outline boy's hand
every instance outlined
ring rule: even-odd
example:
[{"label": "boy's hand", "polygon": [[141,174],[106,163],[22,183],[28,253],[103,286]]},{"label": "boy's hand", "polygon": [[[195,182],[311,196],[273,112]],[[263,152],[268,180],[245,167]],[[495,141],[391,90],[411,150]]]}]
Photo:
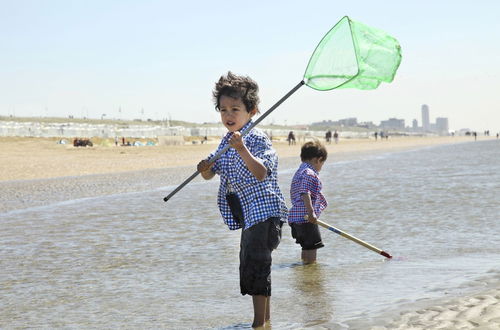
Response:
[{"label": "boy's hand", "polygon": [[205,160],[200,161],[197,166],[197,169],[200,173],[205,172],[209,170],[213,167],[214,163],[210,163],[208,160],[204,159]]},{"label": "boy's hand", "polygon": [[261,161],[252,155],[244,143],[240,132],[237,131],[232,133],[232,135],[229,140],[229,145],[236,150],[241,158],[244,162],[247,168],[253,175],[257,180],[262,181],[267,177],[267,169]]},{"label": "boy's hand", "polygon": [[305,206],[307,213],[308,214],[304,216],[304,219],[313,224],[317,223],[318,218],[315,213],[312,204],[310,193],[304,193],[300,195]]},{"label": "boy's hand", "polygon": [[240,132],[237,131],[233,133],[229,141],[230,146],[239,151],[243,150],[245,147],[242,137]]},{"label": "boy's hand", "polygon": [[316,215],[313,212],[312,214],[306,215],[304,217],[307,221],[311,223],[316,224],[318,219]]}]

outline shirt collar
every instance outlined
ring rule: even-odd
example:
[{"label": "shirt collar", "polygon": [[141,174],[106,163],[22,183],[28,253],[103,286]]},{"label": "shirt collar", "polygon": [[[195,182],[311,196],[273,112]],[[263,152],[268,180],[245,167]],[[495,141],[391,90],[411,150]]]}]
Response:
[{"label": "shirt collar", "polygon": [[312,170],[317,174],[319,174],[317,170],[310,164],[306,162],[303,162],[302,165],[303,167],[308,168]]}]

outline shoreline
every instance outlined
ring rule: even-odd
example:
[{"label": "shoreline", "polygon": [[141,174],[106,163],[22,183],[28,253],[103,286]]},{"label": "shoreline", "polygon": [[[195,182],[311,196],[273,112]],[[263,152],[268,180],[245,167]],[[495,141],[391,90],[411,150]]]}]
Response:
[{"label": "shoreline", "polygon": [[490,277],[481,278],[483,286],[479,287],[472,287],[462,293],[455,294],[449,297],[445,296],[438,298],[421,300],[403,305],[394,310],[385,312],[376,317],[361,321],[357,320],[346,322],[354,329],[387,330],[423,329],[500,329],[500,276],[497,272]]},{"label": "shoreline", "polygon": [[[81,176],[96,174],[111,174],[154,169],[161,169],[191,166],[195,171],[197,162],[209,155],[217,146],[218,140],[207,144],[201,144],[162,146],[144,146],[138,147],[132,146],[96,145],[92,147],[74,147],[68,144],[57,144],[58,138],[34,138],[0,137],[0,181],[26,180]],[[371,153],[390,152],[415,149],[426,146],[467,142],[474,142],[473,138],[469,137],[392,137],[388,140],[360,139],[341,139],[338,144],[326,144],[329,154],[329,160],[335,160],[337,154],[356,153]],[[273,146],[276,150],[279,158],[299,158],[302,141],[290,147],[287,142],[273,141]],[[495,139],[482,137],[478,141]]]}]

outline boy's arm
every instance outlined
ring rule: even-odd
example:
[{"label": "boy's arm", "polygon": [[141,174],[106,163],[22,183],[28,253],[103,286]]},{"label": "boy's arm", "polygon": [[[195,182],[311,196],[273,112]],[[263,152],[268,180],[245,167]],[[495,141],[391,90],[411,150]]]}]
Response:
[{"label": "boy's arm", "polygon": [[307,211],[307,220],[312,223],[317,223],[317,218],[313,208],[311,198],[309,193],[304,193],[300,195]]},{"label": "boy's arm", "polygon": [[215,176],[215,172],[212,171],[212,168],[215,163],[210,163],[207,159],[200,161],[198,165],[197,164],[197,169],[205,180],[209,180],[213,178]]},{"label": "boy's arm", "polygon": [[234,133],[229,142],[232,147],[235,148],[238,153],[245,163],[249,170],[257,179],[257,180],[262,181],[266,178],[267,174],[267,170],[265,166],[257,159],[253,156],[244,144],[240,132],[234,132]]}]

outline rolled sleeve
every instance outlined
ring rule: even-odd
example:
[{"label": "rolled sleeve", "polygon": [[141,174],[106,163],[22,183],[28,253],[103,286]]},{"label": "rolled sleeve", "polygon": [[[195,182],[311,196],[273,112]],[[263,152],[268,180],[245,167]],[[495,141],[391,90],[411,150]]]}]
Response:
[{"label": "rolled sleeve", "polygon": [[259,135],[254,137],[253,141],[249,141],[250,147],[250,151],[255,158],[262,162],[262,163],[266,168],[268,174],[277,168],[277,161],[278,161],[277,157],[276,152],[272,147],[272,145],[268,138],[264,136]]}]

